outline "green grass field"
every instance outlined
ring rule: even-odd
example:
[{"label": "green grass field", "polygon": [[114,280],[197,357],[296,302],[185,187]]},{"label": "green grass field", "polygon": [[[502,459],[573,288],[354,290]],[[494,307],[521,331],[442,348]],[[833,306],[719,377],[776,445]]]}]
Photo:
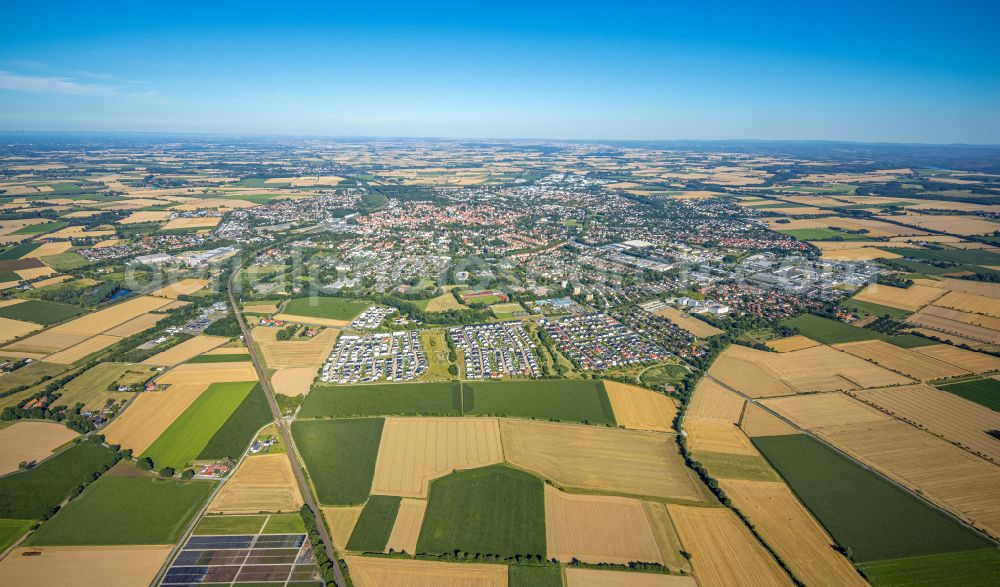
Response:
[{"label": "green grass field", "polygon": [[30,545],[87,545],[172,544],[179,540],[191,519],[208,498],[216,483],[205,481],[182,481],[141,476],[126,476],[104,475],[85,490],[83,494],[68,504],[55,516],[40,527],[29,539]]},{"label": "green grass field", "polygon": [[192,534],[197,535],[225,535],[256,534],[261,530],[267,518],[267,515],[206,515],[199,521]]},{"label": "green grass field", "polygon": [[38,234],[50,232],[60,229],[68,225],[68,222],[62,221],[52,221],[54,222],[49,222],[27,225],[10,234],[18,235],[27,234]]},{"label": "green grass field", "polygon": [[0,379],[0,393],[26,385],[34,385],[40,382],[45,377],[54,377],[66,371],[68,366],[36,361],[17,370],[3,375]]},{"label": "green grass field", "polygon": [[980,404],[996,411],[1000,411],[1000,381],[990,378],[976,380],[963,382],[947,385],[940,385],[939,388],[943,390]]},{"label": "green grass field", "polygon": [[837,321],[810,314],[804,314],[782,321],[783,325],[797,328],[801,334],[825,344],[832,344],[879,339],[904,348],[910,348],[938,344],[934,341],[917,336],[908,334],[891,336],[880,333],[873,330],[857,327]]},{"label": "green grass field", "polygon": [[79,268],[89,264],[87,260],[79,254],[71,252],[65,252],[57,254],[45,256],[41,258],[42,262],[56,270],[65,271]]},{"label": "green grass field", "polygon": [[297,421],[292,424],[292,433],[310,476],[320,503],[327,505],[357,505],[365,502],[370,491],[384,420],[379,418],[323,421]]},{"label": "green grass field", "polygon": [[562,587],[562,570],[557,566],[540,566],[510,565],[508,568],[508,587]]},{"label": "green grass field", "polygon": [[777,232],[790,236],[801,241],[843,241],[866,240],[871,240],[871,235],[851,234],[825,228],[812,228],[810,229],[777,230]]},{"label": "green grass field", "polygon": [[28,471],[19,472],[0,478],[0,518],[13,519],[38,519],[54,506],[58,504],[76,487],[86,482],[92,473],[101,471],[106,467],[110,467],[114,461],[114,453],[109,449],[93,442],[83,442],[41,463]]},{"label": "green grass field", "polygon": [[45,325],[61,322],[85,312],[82,308],[73,305],[37,300],[27,300],[20,303],[0,308],[0,317],[2,317]]},{"label": "green grass field", "polygon": [[898,254],[910,259],[941,260],[984,266],[995,266],[1000,265],[1000,254],[984,249],[906,249],[884,247],[884,250]]},{"label": "green grass field", "polygon": [[458,550],[470,553],[495,554],[507,557],[519,554],[545,556],[546,547],[543,481],[529,474],[503,465],[495,465],[489,467],[459,471],[433,481],[430,487],[428,506],[418,540],[417,551],[429,553],[449,553]]},{"label": "green grass field", "polygon": [[245,362],[250,360],[249,354],[229,354],[207,355],[203,354],[195,357],[187,361],[189,363],[214,363],[237,362]]},{"label": "green grass field", "polygon": [[889,560],[862,564],[859,567],[875,587],[892,587],[925,586],[932,585],[936,587],[986,587],[995,586],[1000,575],[1000,550],[992,548],[967,552]]},{"label": "green grass field", "polygon": [[20,258],[41,246],[40,243],[21,243],[1,252],[0,253],[0,260],[12,260]]},{"label": "green grass field", "polygon": [[469,415],[489,415],[591,423],[598,424],[616,425],[612,409],[602,382],[590,380],[534,380],[530,381],[463,382],[464,412]]},{"label": "green grass field", "polygon": [[283,313],[299,316],[351,321],[371,304],[366,301],[332,297],[315,297],[299,298],[289,301],[283,309]]},{"label": "green grass field", "polygon": [[343,386],[317,386],[312,389],[303,402],[298,418],[401,415],[408,416],[461,415],[461,390],[458,382],[446,383],[386,384]]},{"label": "green grass field", "polygon": [[216,433],[224,424],[257,384],[253,382],[236,382],[232,383],[215,383],[209,386],[156,440],[141,456],[152,458],[156,469],[169,466],[179,471],[199,456]]},{"label": "green grass field", "polygon": [[777,481],[781,479],[763,458],[753,455],[742,455],[723,453],[698,451],[693,453],[693,458],[704,466],[713,477],[728,479],[740,479],[766,481]]},{"label": "green grass field", "polygon": [[34,520],[0,519],[0,552],[2,552],[17,541],[34,524]]},{"label": "green grass field", "polygon": [[825,444],[806,435],[755,437],[753,442],[784,479],[806,507],[812,512],[839,544],[849,550],[852,561],[865,562],[965,551],[989,547],[988,541],[943,513],[866,469],[847,459]]},{"label": "green grass field", "polygon": [[271,514],[268,519],[261,533],[266,534],[306,533],[306,529],[300,513],[289,513],[287,514]]},{"label": "green grass field", "polygon": [[273,419],[264,391],[258,383],[250,392],[208,442],[198,456],[198,459],[220,459],[226,457],[235,459],[242,455],[254,438],[258,430]]},{"label": "green grass field", "polygon": [[847,308],[864,313],[881,317],[887,315],[893,318],[900,319],[909,316],[912,312],[905,310],[899,309],[859,300],[850,299],[843,302],[841,305]]},{"label": "green grass field", "polygon": [[0,270],[0,283],[6,283],[16,281],[20,281],[20,277],[15,271]]},{"label": "green grass field", "polygon": [[394,496],[373,495],[369,499],[362,511],[353,530],[347,545],[348,550],[364,552],[382,552],[385,548],[397,516],[401,498]]}]

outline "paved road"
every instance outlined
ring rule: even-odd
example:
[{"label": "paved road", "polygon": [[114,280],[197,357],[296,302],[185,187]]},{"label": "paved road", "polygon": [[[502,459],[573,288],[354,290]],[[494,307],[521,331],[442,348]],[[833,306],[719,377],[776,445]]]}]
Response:
[{"label": "paved road", "polygon": [[246,346],[260,382],[264,390],[276,425],[282,438],[302,495],[305,502],[313,511],[317,518],[317,529],[324,543],[327,555],[333,563],[333,569],[335,576],[335,582],[338,587],[345,587],[345,582],[329,536],[322,518],[322,513],[313,499],[308,485],[300,467],[292,437],[275,400],[270,383],[262,366],[248,329],[241,312],[233,291],[233,281],[242,266],[241,262],[233,271],[227,284],[227,293],[235,316],[242,332]]}]

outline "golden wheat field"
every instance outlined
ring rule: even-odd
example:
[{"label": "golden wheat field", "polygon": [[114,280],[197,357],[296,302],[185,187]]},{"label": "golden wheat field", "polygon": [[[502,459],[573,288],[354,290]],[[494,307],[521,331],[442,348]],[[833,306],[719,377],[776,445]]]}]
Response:
[{"label": "golden wheat field", "polygon": [[875,246],[827,249],[822,242],[810,242],[822,250],[821,258],[839,261],[865,261],[879,259],[895,259],[902,258],[902,255],[880,249]]},{"label": "golden wheat field", "polygon": [[669,307],[655,313],[655,315],[666,319],[695,336],[699,338],[705,338],[722,333],[723,331],[701,320],[674,308]]},{"label": "golden wheat field", "polygon": [[59,423],[51,422],[22,420],[4,428],[0,429],[0,445],[3,449],[0,453],[0,475],[4,475],[10,472],[18,470],[19,463],[23,461],[40,461],[50,456],[52,451],[75,438],[78,434]]},{"label": "golden wheat field", "polygon": [[386,545],[385,551],[405,552],[412,555],[416,553],[416,547],[427,506],[427,501],[422,499],[402,498],[396,517]]},{"label": "golden wheat field", "polygon": [[770,228],[774,230],[790,230],[824,228],[831,227],[854,231],[867,230],[870,237],[885,237],[919,235],[926,234],[921,230],[908,228],[876,220],[866,219],[852,219],[836,216],[799,219],[793,219],[787,224],[778,223],[778,218],[770,218],[766,220]]},{"label": "golden wheat field", "polygon": [[59,241],[55,242],[49,242],[43,243],[38,247],[20,258],[40,258],[46,256],[59,254],[67,251],[72,248],[72,243],[65,241]]},{"label": "golden wheat field", "polygon": [[758,456],[757,451],[747,437],[734,423],[702,420],[698,418],[686,417],[683,422],[683,429],[687,434],[688,445],[692,451]]},{"label": "golden wheat field", "polygon": [[346,556],[344,559],[349,569],[353,583],[358,587],[507,587],[508,583],[507,565],[495,564],[461,563],[447,563],[433,561]]},{"label": "golden wheat field", "polygon": [[733,512],[726,508],[693,507],[668,504],[667,508],[686,550],[692,554],[691,562],[699,585],[703,587],[730,587],[734,585],[774,586],[790,586],[792,582],[769,553],[762,547]]},{"label": "golden wheat field", "polygon": [[371,494],[395,495],[405,497],[427,497],[430,481],[448,474],[455,470],[480,467],[501,462],[503,457],[499,427],[496,418],[387,418],[384,425],[371,490]]},{"label": "golden wheat field", "polygon": [[43,361],[48,362],[62,364],[71,364],[81,360],[122,340],[121,337],[98,334],[91,337],[75,345],[48,356]]},{"label": "golden wheat field", "polygon": [[264,314],[272,314],[277,312],[278,308],[277,304],[250,303],[248,304],[244,304],[243,309],[246,312]]},{"label": "golden wheat field", "polygon": [[104,332],[135,318],[140,315],[160,308],[169,303],[167,299],[149,296],[141,296],[83,316],[51,328],[50,331],[57,333],[91,335]]},{"label": "golden wheat field", "polygon": [[127,408],[102,430],[108,442],[132,449],[135,455],[145,451],[208,386],[208,382],[193,382],[186,384],[173,384],[166,391],[145,392],[139,393]]},{"label": "golden wheat field", "polygon": [[673,571],[683,571],[690,574],[691,568],[689,559],[681,554],[682,548],[679,538],[664,504],[660,502],[644,501],[642,504],[665,566]]},{"label": "golden wheat field", "polygon": [[216,347],[228,342],[229,338],[204,335],[198,335],[144,360],[143,363],[151,365],[172,366],[179,364]]},{"label": "golden wheat field", "polygon": [[[172,551],[172,545],[156,546],[50,546],[15,549],[0,561],[0,574],[8,585],[32,585],[38,587],[62,587],[81,584],[81,578],[100,578],[100,585],[108,587],[131,587],[151,584]],[[25,556],[27,552],[41,553],[37,555]]]},{"label": "golden wheat field", "polygon": [[915,311],[941,297],[943,293],[941,289],[915,284],[906,289],[880,284],[871,284],[853,297],[857,300],[909,311]]},{"label": "golden wheat field", "polygon": [[239,362],[237,363],[202,363],[196,364],[186,363],[173,368],[158,379],[158,383],[170,384],[209,383],[226,382],[257,381],[257,374],[251,362]]},{"label": "golden wheat field", "polygon": [[25,269],[17,269],[15,272],[21,280],[32,280],[41,277],[52,275],[57,272],[49,266],[38,267]]},{"label": "golden wheat field", "polygon": [[[1000,344],[1000,329],[982,326],[982,323],[988,323],[992,326],[995,318],[933,306],[928,306],[919,312],[907,318],[907,322],[934,332],[938,338],[945,339],[952,335],[989,345]],[[974,320],[981,323],[975,325]]]},{"label": "golden wheat field", "polygon": [[969,215],[938,215],[916,214],[911,213],[901,217],[897,216],[893,220],[931,230],[966,236],[990,234],[997,230],[997,224],[981,217]]},{"label": "golden wheat field", "polygon": [[566,587],[695,587],[699,584],[693,577],[683,576],[592,569],[567,567],[564,571]]},{"label": "golden wheat field", "polygon": [[611,381],[603,381],[604,385],[617,422],[621,426],[630,429],[670,432],[673,419],[677,412],[677,408],[672,400],[663,394],[639,387]]},{"label": "golden wheat field", "polygon": [[876,363],[881,366],[903,374],[914,379],[925,381],[968,375],[968,371],[952,365],[880,340],[870,340],[834,345],[835,348]]},{"label": "golden wheat field", "polygon": [[120,224],[129,224],[153,222],[162,222],[168,220],[171,213],[168,211],[137,211],[132,213],[128,216],[117,221]]},{"label": "golden wheat field", "polygon": [[940,317],[967,324],[978,326],[995,331],[1000,331],[1000,318],[974,313],[964,312],[932,305],[929,305],[913,316],[926,315],[931,315]]},{"label": "golden wheat field", "polygon": [[1000,317],[1000,303],[997,298],[990,297],[958,291],[950,291],[943,296],[935,301],[935,305],[958,310],[965,312],[976,313],[994,317]]},{"label": "golden wheat field", "polygon": [[787,435],[800,433],[793,426],[754,403],[749,403],[740,424],[741,428],[747,436],[752,437]]},{"label": "golden wheat field", "polygon": [[229,480],[224,485],[209,505],[208,513],[249,514],[264,512],[296,512],[301,508],[303,501],[287,455],[282,453],[246,457]]},{"label": "golden wheat field", "polygon": [[[194,228],[211,228],[217,226],[221,220],[221,217],[196,217],[192,218],[174,218],[165,223],[160,230],[170,230]],[[177,207],[179,210],[181,207]]]},{"label": "golden wheat field", "polygon": [[775,398],[761,400],[761,404],[779,414],[802,428],[813,430],[827,426],[855,424],[888,420],[889,416],[840,392],[823,393]]},{"label": "golden wheat field", "polygon": [[780,353],[796,351],[820,345],[817,341],[801,335],[796,335],[788,337],[774,340],[765,343],[768,347],[775,351]]},{"label": "golden wheat field", "polygon": [[42,326],[37,324],[0,317],[0,343],[2,343],[18,338],[42,328]]},{"label": "golden wheat field", "polygon": [[363,506],[352,506],[340,507],[324,506],[319,509],[321,509],[329,529],[331,538],[335,546],[341,550],[345,547],[353,531],[357,521],[360,516]]},{"label": "golden wheat field", "polygon": [[211,281],[203,279],[188,278],[171,284],[154,291],[149,295],[176,299],[181,295],[190,295],[206,287]]},{"label": "golden wheat field", "polygon": [[325,326],[337,327],[348,326],[351,321],[293,315],[285,313],[281,313],[273,316],[274,319],[289,322]]},{"label": "golden wheat field", "polygon": [[631,498],[591,495],[568,494],[546,484],[544,491],[547,558],[568,562],[575,558],[585,562],[627,564],[631,562],[654,562],[662,564],[663,560],[641,502]]},{"label": "golden wheat field", "polygon": [[278,329],[258,327],[251,330],[251,336],[259,348],[268,367],[273,369],[296,368],[312,368],[314,372],[321,366],[333,348],[339,331],[328,328],[323,330],[311,338],[286,341],[279,341],[275,340]]},{"label": "golden wheat field", "polygon": [[751,522],[768,543],[788,565],[799,579],[808,585],[863,586],[867,585],[847,559],[832,548],[834,542],[806,508],[801,505],[786,484],[781,481],[720,480],[720,485],[734,504]]},{"label": "golden wheat field", "polygon": [[104,334],[115,336],[128,337],[153,327],[158,322],[166,316],[159,314],[145,313],[147,314],[142,314],[107,331]]},{"label": "golden wheat field", "polygon": [[735,423],[739,421],[745,403],[744,399],[721,385],[709,377],[703,377],[697,385],[691,399],[686,412],[687,417],[731,423]]},{"label": "golden wheat field", "polygon": [[1000,430],[1000,413],[950,393],[921,384],[882,389],[865,390],[853,392],[860,400],[872,404],[902,420],[916,423],[931,433],[961,445],[995,462],[1000,463],[1000,443],[987,433],[991,430]]},{"label": "golden wheat field", "polygon": [[1000,358],[986,354],[959,348],[943,344],[915,348],[914,351],[926,356],[932,357],[978,374],[1000,370]]},{"label": "golden wheat field", "polygon": [[309,392],[318,370],[314,367],[296,367],[277,369],[271,376],[270,381],[275,392],[284,395],[292,397],[304,395]]},{"label": "golden wheat field", "polygon": [[626,495],[649,496],[696,502],[708,499],[705,487],[684,464],[671,436],[660,433],[538,421],[500,420],[500,431],[505,455],[511,464],[537,473],[562,487],[595,490]]},{"label": "golden wheat field", "polygon": [[995,298],[1000,298],[1000,284],[951,278],[941,277],[934,279],[920,279],[914,280],[917,284],[941,288],[948,290],[961,292]]}]

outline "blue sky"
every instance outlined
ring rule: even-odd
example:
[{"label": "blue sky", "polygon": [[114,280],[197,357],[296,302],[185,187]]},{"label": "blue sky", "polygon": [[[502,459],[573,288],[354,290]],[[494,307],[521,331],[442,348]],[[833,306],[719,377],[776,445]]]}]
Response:
[{"label": "blue sky", "polygon": [[625,139],[809,139],[1000,144],[1000,2],[800,2],[519,3],[515,2],[410,3],[161,3],[13,3],[0,18],[0,129],[204,132],[389,136],[506,137]]}]

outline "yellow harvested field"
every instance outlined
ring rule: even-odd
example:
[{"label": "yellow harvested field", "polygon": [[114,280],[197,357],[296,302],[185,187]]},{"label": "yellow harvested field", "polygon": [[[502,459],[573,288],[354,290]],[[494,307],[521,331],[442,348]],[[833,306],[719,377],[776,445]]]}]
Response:
[{"label": "yellow harvested field", "polygon": [[195,217],[191,218],[175,218],[165,223],[160,230],[170,230],[194,228],[211,228],[217,226],[221,220],[221,217]]},{"label": "yellow harvested field", "polygon": [[142,392],[102,431],[108,443],[117,444],[133,450],[134,454],[142,454],[202,392],[208,387],[209,383],[197,381],[185,384],[174,384],[164,391]]},{"label": "yellow harvested field", "polygon": [[566,587],[697,587],[698,584],[694,577],[635,572],[600,570],[567,567],[564,571]]},{"label": "yellow harvested field", "polygon": [[664,563],[641,502],[636,499],[621,497],[569,494],[546,484],[544,490],[547,558],[568,562],[575,558],[588,563],[604,563],[627,564],[631,562]]},{"label": "yellow harvested field", "polygon": [[22,420],[4,428],[0,429],[0,445],[3,449],[0,453],[0,475],[4,475],[10,472],[18,470],[19,463],[23,461],[41,461],[51,455],[53,450],[67,443],[79,435],[61,424],[53,422],[34,421]]},{"label": "yellow harvested field", "polygon": [[[174,545],[153,546],[88,546],[16,548],[0,562],[0,576],[7,585],[31,585],[37,587],[67,587],[81,584],[81,577],[98,578],[102,587],[131,587],[151,584],[172,551]],[[28,552],[41,554],[25,557]]]},{"label": "yellow harvested field", "polygon": [[169,303],[169,300],[150,296],[140,296],[95,312],[91,313],[51,328],[52,332],[90,335],[101,333],[120,325],[140,315],[160,308]]},{"label": "yellow harvested field", "polygon": [[821,343],[807,337],[800,335],[795,335],[789,337],[773,340],[765,343],[768,347],[775,351],[780,353],[796,351],[820,345]]},{"label": "yellow harvested field", "polygon": [[1000,317],[1000,299],[962,292],[956,291],[950,291],[935,302],[935,305],[958,310],[965,312],[976,313],[994,317]]},{"label": "yellow harvested field", "polygon": [[108,239],[99,242],[93,245],[93,248],[106,248],[116,246],[127,241],[119,239]]},{"label": "yellow harvested field", "polygon": [[801,427],[811,430],[828,426],[857,424],[890,420],[889,416],[840,392],[835,392],[775,398],[763,400],[760,403]]},{"label": "yellow harvested field", "polygon": [[117,221],[120,224],[128,224],[152,222],[162,222],[168,220],[171,214],[169,211],[138,211],[132,212],[129,216]]},{"label": "yellow harvested field", "polygon": [[939,215],[917,214],[907,214],[903,216],[893,216],[893,220],[931,230],[949,233],[963,236],[991,234],[997,230],[997,224],[984,218],[972,215]]},{"label": "yellow harvested field", "polygon": [[19,276],[21,280],[30,280],[51,275],[57,271],[47,266],[15,270],[15,273]]},{"label": "yellow harvested field", "polygon": [[204,210],[209,209],[220,211],[226,211],[236,209],[254,207],[258,204],[249,201],[220,198],[210,198],[196,199],[186,198],[182,204],[171,207],[171,210],[180,211]]},{"label": "yellow harvested field", "polygon": [[943,344],[939,345],[931,345],[912,349],[917,353],[955,365],[961,368],[978,374],[1000,370],[1000,358],[986,354],[959,348],[949,345]]},{"label": "yellow harvested field", "polygon": [[794,427],[773,414],[754,403],[749,403],[743,417],[740,427],[748,437],[774,436],[795,434],[800,433]]},{"label": "yellow harvested field", "polygon": [[63,364],[72,364],[116,343],[123,339],[121,337],[98,334],[80,343],[45,357],[44,362]]},{"label": "yellow harvested field", "polygon": [[897,346],[880,340],[870,340],[833,345],[835,348],[876,363],[881,366],[903,374],[911,378],[924,381],[955,377],[969,374],[969,372],[950,364]]},{"label": "yellow harvested field", "polygon": [[924,308],[916,315],[931,315],[943,317],[948,319],[966,324],[978,326],[986,329],[1000,332],[1000,318],[974,313],[964,312],[957,310],[932,305]]},{"label": "yellow harvested field", "polygon": [[338,507],[325,506],[320,508],[327,523],[332,541],[338,549],[342,549],[346,546],[363,509],[363,506]]},{"label": "yellow harvested field", "polygon": [[735,585],[774,586],[789,586],[793,583],[773,558],[757,541],[739,518],[730,509],[684,506],[669,504],[667,508],[685,548],[692,555],[691,562],[700,587],[730,587]]},{"label": "yellow harvested field", "polygon": [[902,420],[916,423],[929,432],[956,443],[992,461],[1000,463],[1000,443],[987,432],[1000,429],[1000,413],[961,397],[923,384],[908,386],[853,392],[860,400],[872,404]]},{"label": "yellow harvested field", "polygon": [[696,386],[686,413],[687,417],[731,423],[738,423],[746,400],[722,386],[714,380],[708,377],[703,377]]},{"label": "yellow harvested field", "polygon": [[146,313],[138,316],[128,321],[105,332],[105,334],[115,336],[128,337],[153,327],[158,321],[162,320],[165,316],[161,314]]},{"label": "yellow harvested field", "polygon": [[152,365],[171,366],[176,365],[223,344],[227,342],[230,338],[205,335],[198,335],[144,360],[142,363]]},{"label": "yellow harvested field", "polygon": [[683,571],[688,574],[691,570],[690,561],[681,554],[682,548],[679,538],[664,504],[660,502],[643,501],[642,504],[665,566],[673,571]]},{"label": "yellow harvested field", "polygon": [[500,432],[496,418],[387,418],[384,423],[371,490],[372,494],[393,495],[405,497],[427,497],[430,481],[460,469],[469,469],[498,463],[503,460]]},{"label": "yellow harvested field", "polygon": [[154,291],[149,295],[176,299],[181,295],[189,295],[202,289],[208,285],[211,281],[204,279],[189,278],[174,283]]},{"label": "yellow harvested field", "polygon": [[356,587],[508,587],[508,566],[500,564],[452,563],[418,560],[346,556],[344,559],[349,569],[351,578]]},{"label": "yellow harvested field", "polygon": [[834,542],[816,520],[799,502],[784,482],[733,480],[720,480],[720,484],[727,495],[756,528],[765,540],[787,564],[798,578],[808,585],[866,586],[867,582],[860,576],[850,562],[832,548]]},{"label": "yellow harvested field", "polygon": [[672,400],[663,394],[639,387],[611,381],[604,381],[604,385],[616,419],[619,425],[628,429],[647,430],[665,432],[670,432],[673,419],[677,412],[677,408]]},{"label": "yellow harvested field", "polygon": [[36,258],[63,253],[72,248],[72,245],[69,241],[61,242],[49,242],[43,243],[37,248],[33,250],[21,257],[22,259],[27,258]]},{"label": "yellow harvested field", "polygon": [[248,361],[235,363],[213,363],[183,364],[175,367],[158,379],[158,383],[171,384],[206,383],[252,381],[257,381],[257,375],[252,363]]},{"label": "yellow harvested field", "polygon": [[50,329],[28,337],[21,340],[9,346],[10,349],[36,352],[47,354],[71,347],[86,340],[91,335],[81,334],[74,334],[54,332]]},{"label": "yellow harvested field", "polygon": [[51,285],[55,285],[73,279],[73,276],[69,275],[57,275],[43,280],[37,281],[32,283],[32,288],[37,289],[43,288]]},{"label": "yellow harvested field", "polygon": [[290,397],[305,395],[309,391],[317,373],[317,368],[313,367],[295,367],[278,369],[271,375],[271,383],[275,392]]},{"label": "yellow harvested field", "polygon": [[337,327],[350,325],[350,321],[344,320],[338,320],[323,318],[301,316],[283,313],[273,316],[274,319],[297,323]]},{"label": "yellow harvested field", "polygon": [[980,342],[986,344],[1000,344],[1000,319],[936,306],[927,306],[919,312],[907,318],[907,322],[937,332],[936,336],[943,339],[947,337],[941,335],[956,335],[962,338]]},{"label": "yellow harvested field", "polygon": [[112,230],[94,230],[86,231],[83,226],[72,226],[44,235],[49,239],[69,239],[90,238],[112,236],[116,232]]},{"label": "yellow harvested field", "polygon": [[996,298],[1000,298],[1000,284],[942,277],[937,279],[929,279],[915,280],[915,283],[923,285],[979,295]]},{"label": "yellow harvested field", "polygon": [[872,284],[853,297],[857,300],[909,311],[915,311],[944,295],[941,289],[915,284],[906,289],[880,284]]},{"label": "yellow harvested field", "polygon": [[914,229],[900,226],[877,220],[848,218],[837,216],[827,216],[829,217],[794,219],[787,223],[778,223],[779,218],[769,218],[765,220],[772,230],[791,230],[825,228],[836,228],[854,231],[865,229],[869,237],[885,237],[919,235],[926,234],[923,230]]},{"label": "yellow harvested field", "polygon": [[258,327],[251,330],[251,338],[257,343],[267,367],[273,369],[296,368],[312,368],[314,374],[328,357],[334,346],[339,331],[334,329],[324,329],[313,337],[306,339],[296,337],[296,340],[282,341],[274,340],[279,329],[273,328]]},{"label": "yellow harvested field", "polygon": [[18,338],[42,328],[42,326],[37,324],[0,317],[0,343],[2,343]]},{"label": "yellow harvested field", "polygon": [[941,506],[995,537],[1000,535],[1000,467],[909,424],[887,417],[886,420],[821,428],[815,431],[820,437],[854,457]]},{"label": "yellow harvested field", "polygon": [[694,502],[703,502],[710,498],[707,490],[682,460],[671,436],[660,433],[548,422],[504,419],[499,422],[505,455],[511,464],[537,473],[566,488],[586,489],[628,495],[659,497]]},{"label": "yellow harvested field", "polygon": [[277,312],[278,308],[277,304],[245,304],[243,307],[244,311],[253,313],[270,314]]},{"label": "yellow harvested field", "polygon": [[655,315],[666,319],[695,336],[701,338],[705,338],[722,333],[723,331],[701,320],[679,310],[675,308],[669,307],[662,310],[655,312]]},{"label": "yellow harvested field", "polygon": [[279,453],[246,457],[229,480],[225,482],[208,507],[208,513],[245,514],[253,514],[261,512],[297,512],[303,503],[287,454]]},{"label": "yellow harvested field", "polygon": [[446,292],[429,300],[425,309],[428,312],[444,312],[448,310],[455,309],[460,310],[466,308],[456,300],[453,294],[449,292]]},{"label": "yellow harvested field", "polygon": [[405,552],[412,555],[416,553],[416,547],[427,506],[427,500],[402,498],[393,527],[387,542],[385,551]]},{"label": "yellow harvested field", "polygon": [[689,417],[684,419],[682,427],[687,434],[688,445],[692,451],[755,456],[759,456],[759,454],[746,435],[735,424],[727,422],[709,421]]},{"label": "yellow harvested field", "polygon": [[181,308],[190,305],[191,302],[178,300],[170,302],[155,311],[160,312],[166,312]]},{"label": "yellow harvested field", "polygon": [[[822,258],[838,261],[864,261],[878,259],[894,259],[901,258],[902,255],[877,248],[874,246],[856,247],[830,249],[822,247]],[[819,242],[809,243],[818,246],[824,244]],[[884,247],[888,243],[883,243]]]},{"label": "yellow harvested field", "polygon": [[738,345],[732,345],[724,351],[709,370],[708,375],[722,383],[751,397],[769,397],[797,393],[875,387],[912,383],[910,379],[851,355],[823,345],[786,353],[774,353],[761,351]]},{"label": "yellow harvested field", "polygon": [[[219,347],[203,354],[208,355],[232,355],[236,354],[240,355],[248,353],[247,348],[237,341],[233,341],[225,346]],[[237,346],[230,346],[235,344]]]}]

